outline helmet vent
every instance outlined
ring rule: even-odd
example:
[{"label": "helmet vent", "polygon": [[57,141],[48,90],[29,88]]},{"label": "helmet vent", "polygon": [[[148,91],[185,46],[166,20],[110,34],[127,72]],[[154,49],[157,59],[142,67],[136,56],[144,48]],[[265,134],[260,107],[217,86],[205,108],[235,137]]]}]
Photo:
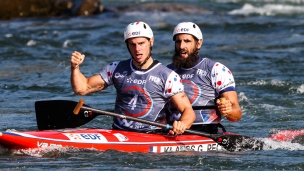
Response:
[{"label": "helmet vent", "polygon": [[144,23],[144,27],[146,30],[146,25]]},{"label": "helmet vent", "polygon": [[193,28],[196,28],[195,24],[193,24]]}]

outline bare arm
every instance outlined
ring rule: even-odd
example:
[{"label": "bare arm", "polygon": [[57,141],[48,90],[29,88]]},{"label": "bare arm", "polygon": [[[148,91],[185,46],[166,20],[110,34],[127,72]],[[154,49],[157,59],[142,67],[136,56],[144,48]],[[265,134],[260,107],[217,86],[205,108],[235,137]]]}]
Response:
[{"label": "bare arm", "polygon": [[217,102],[219,110],[223,116],[225,116],[229,121],[234,122],[239,121],[242,117],[242,113],[241,109],[239,105],[237,94],[235,91],[231,91],[227,92],[224,92],[221,96],[227,99],[221,102],[218,98]]},{"label": "bare arm", "polygon": [[196,118],[196,116],[193,110],[190,102],[188,98],[184,92],[180,93],[179,93],[171,97],[172,102],[173,102],[177,109],[181,114],[181,117],[179,121],[174,121],[173,125],[173,129],[174,130],[170,131],[170,134],[176,133],[177,134],[182,134],[185,130],[190,128],[195,120]]},{"label": "bare arm", "polygon": [[72,88],[75,93],[81,95],[85,95],[89,93],[98,91],[103,89],[106,88],[106,84],[102,78],[99,74],[91,76],[92,77],[87,78],[82,74],[79,68],[79,66],[84,60],[85,56],[82,54],[76,51],[71,55],[71,75],[70,79]]}]

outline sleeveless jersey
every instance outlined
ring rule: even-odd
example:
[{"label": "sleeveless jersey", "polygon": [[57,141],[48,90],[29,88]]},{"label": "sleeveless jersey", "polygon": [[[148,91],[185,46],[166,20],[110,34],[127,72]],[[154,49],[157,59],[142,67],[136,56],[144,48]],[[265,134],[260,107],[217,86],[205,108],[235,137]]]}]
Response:
[{"label": "sleeveless jersey", "polygon": [[[235,91],[235,85],[234,78],[231,72],[227,67],[220,63],[211,60],[207,58],[203,58],[193,67],[188,69],[180,68],[174,68],[173,64],[169,64],[167,67],[172,69],[179,74],[182,79],[184,86],[185,91],[193,107],[194,106],[198,106],[215,105],[215,102],[221,93],[228,91]],[[195,110],[196,115],[196,119],[193,125],[206,124],[215,124],[220,123],[221,119],[221,115],[218,110],[211,109],[205,110]],[[171,111],[171,115],[169,121],[179,120],[180,114],[176,111]]]},{"label": "sleeveless jersey", "polygon": [[[100,73],[101,76],[108,85],[115,85],[116,91],[115,112],[125,115],[140,118],[151,121],[166,122],[166,115],[164,107],[169,100],[171,96],[184,91],[184,87],[178,74],[160,63],[158,63],[154,66],[146,71],[135,70],[132,65],[132,58],[124,61],[116,62],[107,65]],[[138,122],[128,120],[114,117],[113,120],[114,121],[113,126],[120,129],[135,131],[149,131],[155,129],[154,127],[149,125]]]}]

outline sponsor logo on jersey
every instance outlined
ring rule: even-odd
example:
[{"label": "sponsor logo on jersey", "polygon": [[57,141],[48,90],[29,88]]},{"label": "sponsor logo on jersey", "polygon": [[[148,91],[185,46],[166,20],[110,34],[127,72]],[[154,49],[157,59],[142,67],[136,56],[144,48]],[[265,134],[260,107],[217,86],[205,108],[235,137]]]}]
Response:
[{"label": "sponsor logo on jersey", "polygon": [[146,80],[135,79],[129,78],[128,77],[127,82],[130,83],[142,85],[144,85],[146,82]]},{"label": "sponsor logo on jersey", "polygon": [[161,83],[161,79],[155,76],[150,76],[148,80],[155,83],[159,85]]},{"label": "sponsor logo on jersey", "polygon": [[180,78],[185,79],[190,79],[194,77],[194,74],[184,74],[180,76],[182,77]]},{"label": "sponsor logo on jersey", "polygon": [[206,76],[207,75],[207,71],[199,69],[198,68],[197,73],[198,75],[202,76]]},{"label": "sponsor logo on jersey", "polygon": [[115,78],[124,78],[124,75],[123,75],[118,72],[117,71],[114,75]]},{"label": "sponsor logo on jersey", "polygon": [[125,120],[127,119],[122,119],[118,118],[117,121],[118,121],[120,125],[133,129],[135,129],[140,130],[138,129],[143,129],[144,127],[143,123],[131,121]]},{"label": "sponsor logo on jersey", "polygon": [[114,77],[117,78],[124,78],[128,73],[128,71],[123,71],[123,73],[117,72],[114,74]]},{"label": "sponsor logo on jersey", "polygon": [[200,75],[198,76],[202,77],[207,75],[207,71],[201,69],[197,69],[196,73],[194,74],[183,74],[179,76],[183,79],[191,79],[196,75]]},{"label": "sponsor logo on jersey", "polygon": [[231,80],[228,82],[228,83],[222,86],[222,89],[226,88],[233,85],[235,82]]}]

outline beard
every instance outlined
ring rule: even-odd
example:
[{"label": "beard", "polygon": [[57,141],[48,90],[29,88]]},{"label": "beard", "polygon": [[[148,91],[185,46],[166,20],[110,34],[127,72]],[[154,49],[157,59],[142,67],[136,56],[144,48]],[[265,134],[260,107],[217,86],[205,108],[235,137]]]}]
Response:
[{"label": "beard", "polygon": [[199,57],[199,49],[195,49],[191,54],[188,54],[188,58],[184,58],[180,57],[180,50],[176,50],[175,48],[175,53],[172,58],[173,63],[174,67],[179,68],[190,68],[194,66],[198,61]]}]

